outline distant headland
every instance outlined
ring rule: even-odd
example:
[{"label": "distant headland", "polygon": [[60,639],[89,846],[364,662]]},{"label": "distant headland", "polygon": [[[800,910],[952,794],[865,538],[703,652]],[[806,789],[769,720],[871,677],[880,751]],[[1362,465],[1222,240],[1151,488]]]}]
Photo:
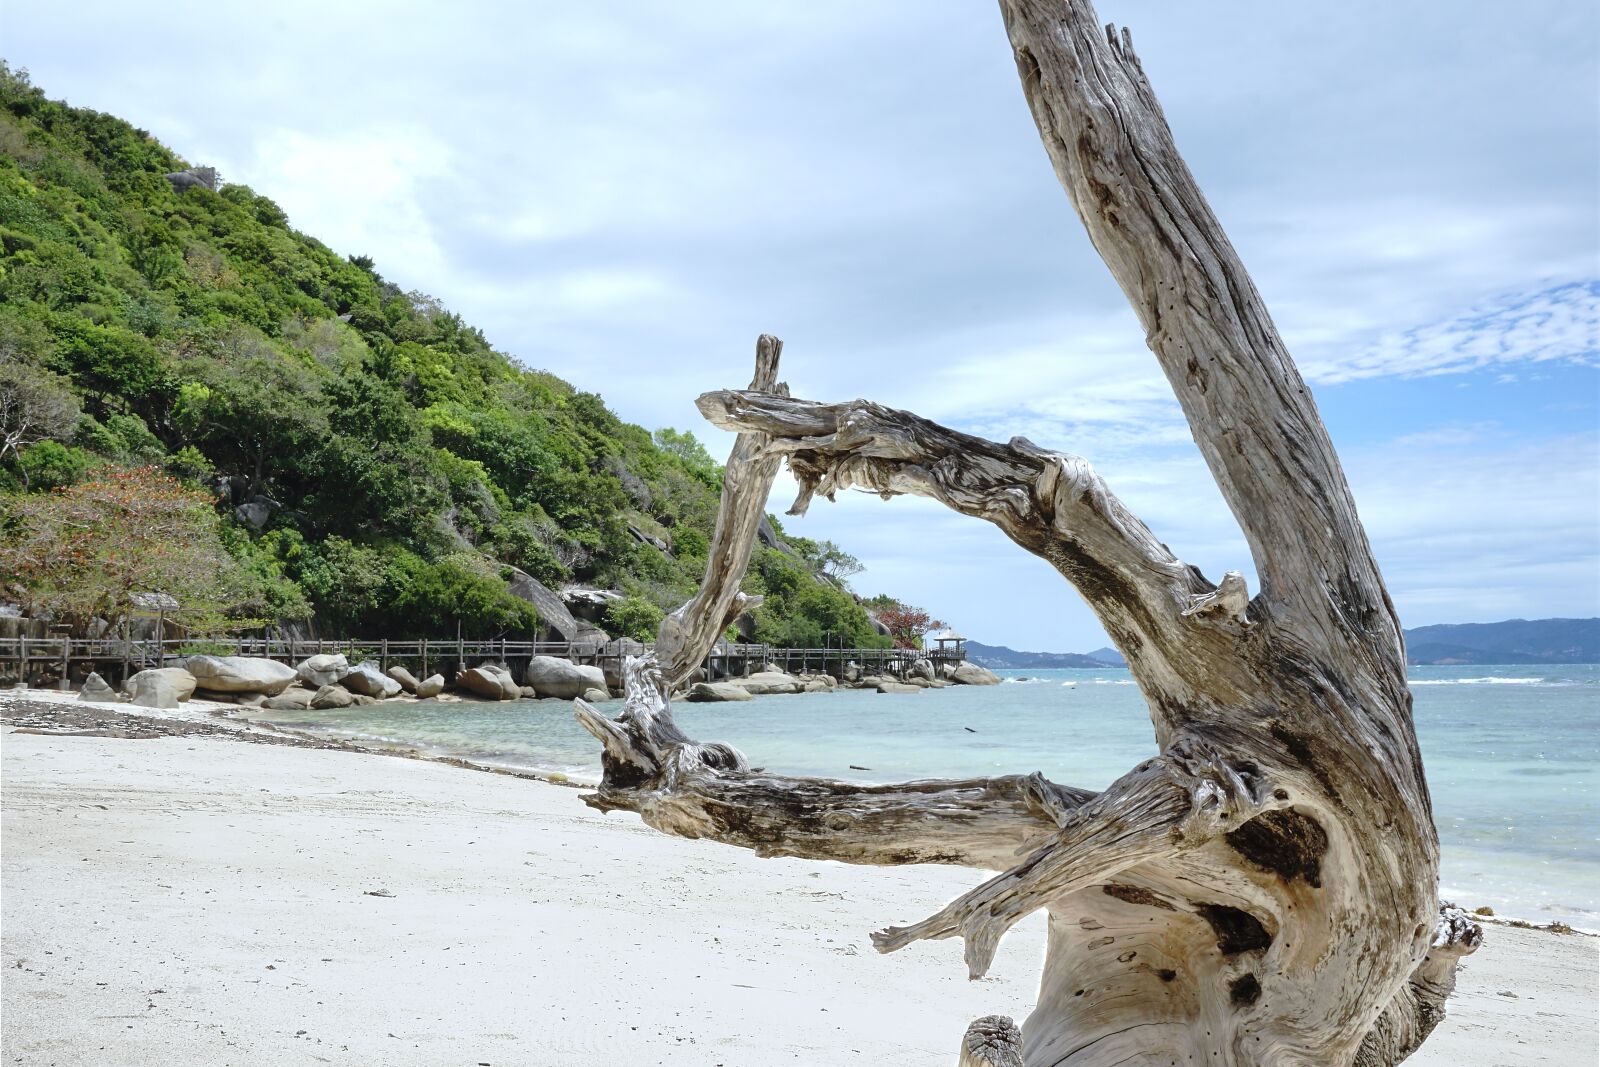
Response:
[{"label": "distant headland", "polygon": [[[1600,662],[1600,618],[1552,618],[1534,620],[1514,619],[1491,623],[1439,624],[1404,630],[1409,665],[1438,665],[1584,663]],[[966,647],[969,661],[990,669],[1108,668],[1125,666],[1124,658],[1112,648],[1102,648],[1086,653],[1027,652],[968,640]]]}]

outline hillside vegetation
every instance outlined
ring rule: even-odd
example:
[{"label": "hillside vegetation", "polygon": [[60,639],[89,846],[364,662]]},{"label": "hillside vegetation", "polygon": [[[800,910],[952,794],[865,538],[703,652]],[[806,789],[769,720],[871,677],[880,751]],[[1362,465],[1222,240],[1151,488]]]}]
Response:
[{"label": "hillside vegetation", "polygon": [[[144,132],[117,118],[51,101],[20,72],[0,65],[0,490],[10,566],[0,566],[1,597],[49,615],[53,587],[36,577],[113,548],[133,513],[109,513],[94,550],[38,537],[38,515],[119,467],[122,490],[168,493],[173,482],[205,494],[215,511],[186,535],[216,541],[229,565],[190,593],[192,624],[218,626],[297,622],[336,634],[521,634],[537,624],[532,606],[506,590],[514,566],[552,587],[571,582],[622,590],[606,621],[614,633],[643,636],[699,583],[717,506],[721,471],[690,434],[647,430],[621,421],[601,400],[550,373],[520,366],[437,300],[391,283],[364,256],[343,257],[291,227],[282,209],[244,184],[167,178],[190,165]],[[789,537],[790,552],[760,548],[747,588],[770,596],[754,632],[771,643],[878,643],[863,608],[823,570],[845,555],[833,546]],[[20,555],[23,543],[59,554],[50,562]]]}]

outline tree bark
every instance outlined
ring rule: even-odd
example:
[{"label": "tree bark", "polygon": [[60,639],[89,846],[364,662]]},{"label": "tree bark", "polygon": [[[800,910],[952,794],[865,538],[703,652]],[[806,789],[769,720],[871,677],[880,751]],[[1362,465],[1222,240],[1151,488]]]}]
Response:
[{"label": "tree bark", "polygon": [[[1171,554],[1081,459],[1018,440],[996,444],[864,401],[828,405],[791,398],[759,369],[752,389],[706,394],[699,407],[716,426],[739,431],[703,593],[663,624],[668,659],[627,665],[628,704],[615,722],[579,701],[578,718],[605,743],[603,784],[587,801],[603,810],[634,810],[658,830],[785,854],[875,864],[950,862],[1001,872],[927,919],[873,935],[884,952],[927,938],[962,937],[971,975],[983,975],[1004,932],[1032,910],[1049,911],[1049,945],[1038,1005],[1021,1030],[1024,1065],[1393,1065],[1412,1052],[1442,1016],[1457,960],[1482,938],[1470,918],[1437,902],[1438,844],[1412,721],[1401,632],[1330,439],[1261,299],[1183,163],[1126,32],[1100,31],[1087,0],[1000,0],[1026,97],[1057,173],[1096,247],[1136,309],[1209,467],[1246,537],[1263,589],[1252,599],[1235,571],[1215,585]],[[724,626],[777,458],[785,456],[802,489],[794,510],[856,484],[886,497],[913,492],[997,525],[1016,543],[1051,563],[1083,596],[1124,654],[1149,706],[1160,752],[1097,794],[1031,776],[871,787],[757,774],[731,747],[693,742],[674,726],[667,691]]]}]

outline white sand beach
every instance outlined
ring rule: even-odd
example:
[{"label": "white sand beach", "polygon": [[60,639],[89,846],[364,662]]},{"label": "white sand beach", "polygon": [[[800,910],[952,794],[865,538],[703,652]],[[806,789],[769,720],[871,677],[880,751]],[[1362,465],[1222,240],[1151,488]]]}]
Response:
[{"label": "white sand beach", "polygon": [[[626,817],[594,814],[571,788],[384,755],[266,745],[206,734],[139,739],[7,733],[0,737],[3,760],[3,1062],[47,1065],[657,1065],[952,1065],[965,1024],[984,1013],[1028,1014],[1040,965],[1044,920],[1033,916],[1006,939],[991,979],[967,982],[957,942],[922,943],[886,957],[871,950],[868,931],[928,914],[982,877],[978,872],[930,867],[884,869],[758,857],[726,846],[667,838]],[[1465,962],[1448,1019],[1410,1062],[1431,1067],[1595,1064],[1597,939],[1493,925],[1483,948]]]}]

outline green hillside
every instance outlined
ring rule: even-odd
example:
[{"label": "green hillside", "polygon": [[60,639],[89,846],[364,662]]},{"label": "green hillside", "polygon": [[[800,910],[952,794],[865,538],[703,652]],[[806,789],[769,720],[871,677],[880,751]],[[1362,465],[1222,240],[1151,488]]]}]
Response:
[{"label": "green hillside", "polygon": [[[212,605],[215,626],[313,621],[324,634],[379,634],[525,633],[535,625],[532,606],[506,591],[514,566],[552,587],[574,581],[628,593],[605,621],[613,632],[643,636],[699,583],[717,505],[721,471],[690,434],[646,432],[550,372],[523,367],[435,300],[389,283],[366,256],[345,258],[291,227],[282,209],[244,184],[168,180],[191,164],[121,119],[48,100],[22,73],[0,65],[0,417],[7,435],[0,458],[1,545],[19,546],[35,513],[107,465],[165,475],[205,494],[214,513],[193,536],[216,539],[224,561],[189,598]],[[770,595],[756,635],[774,643],[820,644],[826,631],[862,646],[875,642],[866,614],[849,594],[820,574],[840,552],[791,537],[792,553],[760,549],[747,587]],[[62,576],[14,552],[9,575],[0,566],[0,596],[47,613]]]}]

